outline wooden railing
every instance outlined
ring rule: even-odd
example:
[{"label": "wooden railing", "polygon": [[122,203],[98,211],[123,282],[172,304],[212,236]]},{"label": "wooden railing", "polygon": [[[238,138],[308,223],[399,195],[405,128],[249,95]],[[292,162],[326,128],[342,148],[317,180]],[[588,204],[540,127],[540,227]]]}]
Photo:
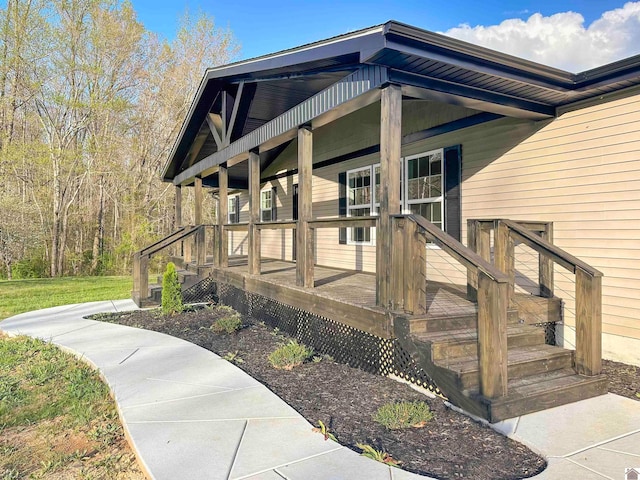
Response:
[{"label": "wooden railing", "polygon": [[[132,298],[139,307],[148,296],[148,264],[152,256],[162,250],[177,244],[193,237],[195,249],[195,260],[197,265],[203,265],[206,261],[206,229],[213,227],[209,225],[182,226],[172,233],[158,241],[142,249],[134,254],[133,265],[133,284]],[[191,242],[184,242],[183,254],[186,263],[193,260],[192,255]]]},{"label": "wooden railing", "polygon": [[590,376],[600,374],[602,366],[601,358],[602,348],[602,273],[586,263],[551,243],[553,230],[551,223],[531,222],[517,222],[505,219],[495,220],[468,220],[468,244],[486,260],[490,259],[490,232],[494,230],[494,255],[496,267],[506,274],[509,279],[508,292],[511,300],[515,291],[515,241],[523,243],[539,254],[539,273],[540,295],[544,297],[554,297],[554,262],[575,275],[575,303],[576,343],[575,366],[577,373]]},{"label": "wooden railing", "polygon": [[392,220],[391,262],[392,266],[391,290],[393,306],[414,314],[425,313],[426,295],[426,261],[425,254],[428,242],[436,245],[466,268],[474,278],[478,315],[478,354],[480,382],[480,393],[487,398],[497,398],[507,394],[507,341],[508,277],[489,262],[445,232],[419,215],[393,215]]}]

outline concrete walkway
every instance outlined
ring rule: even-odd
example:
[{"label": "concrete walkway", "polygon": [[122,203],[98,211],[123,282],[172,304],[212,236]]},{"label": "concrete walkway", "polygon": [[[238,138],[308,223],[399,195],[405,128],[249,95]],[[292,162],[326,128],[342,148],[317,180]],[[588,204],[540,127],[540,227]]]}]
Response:
[{"label": "concrete walkway", "polygon": [[[114,394],[126,432],[141,464],[150,478],[173,479],[177,478],[294,480],[335,479],[399,480],[425,478],[372,461],[313,432],[310,424],[272,392],[238,368],[209,351],[179,339],[155,332],[83,319],[88,314],[136,309],[132,301],[120,300],[61,306],[14,316],[0,323],[0,329],[12,335],[22,334],[52,342],[82,357],[100,371]],[[495,424],[499,431],[527,445],[547,458],[550,466],[535,479],[624,479],[625,468],[640,467],[640,402],[610,394]]]}]

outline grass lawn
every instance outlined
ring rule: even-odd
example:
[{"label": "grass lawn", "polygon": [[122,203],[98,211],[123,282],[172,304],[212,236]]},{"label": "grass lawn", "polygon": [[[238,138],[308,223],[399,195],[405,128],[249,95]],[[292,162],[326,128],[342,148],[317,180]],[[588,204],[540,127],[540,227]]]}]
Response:
[{"label": "grass lawn", "polygon": [[61,305],[94,301],[120,299],[129,298],[132,287],[132,280],[130,276],[119,276],[117,277],[71,277],[6,281],[0,281],[0,320],[24,312]]},{"label": "grass lawn", "polygon": [[6,338],[0,337],[0,478],[7,480],[26,478],[114,478],[143,479],[133,455],[126,442],[114,403],[97,373],[74,357],[50,344],[25,337]]}]

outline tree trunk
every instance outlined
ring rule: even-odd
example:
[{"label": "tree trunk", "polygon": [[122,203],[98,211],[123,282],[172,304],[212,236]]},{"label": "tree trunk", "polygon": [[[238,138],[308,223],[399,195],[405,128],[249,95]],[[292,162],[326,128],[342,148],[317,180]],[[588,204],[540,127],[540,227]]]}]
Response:
[{"label": "tree trunk", "polygon": [[103,177],[101,176],[99,180],[99,203],[96,228],[93,243],[91,271],[92,275],[96,275],[101,257],[103,252],[104,236],[104,194]]}]

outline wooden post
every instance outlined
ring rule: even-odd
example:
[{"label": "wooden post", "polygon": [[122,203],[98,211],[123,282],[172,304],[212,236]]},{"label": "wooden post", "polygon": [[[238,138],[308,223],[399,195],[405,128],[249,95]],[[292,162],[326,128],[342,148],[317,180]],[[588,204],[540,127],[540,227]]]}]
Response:
[{"label": "wooden post", "polygon": [[249,191],[249,210],[250,214],[249,218],[248,235],[248,272],[255,275],[260,274],[261,251],[260,230],[256,227],[260,220],[260,159],[259,154],[253,151],[249,153],[248,167]]},{"label": "wooden post", "polygon": [[228,172],[226,164],[221,164],[218,171],[219,177],[219,198],[218,221],[218,247],[218,266],[222,268],[228,267],[228,238],[224,226],[228,219]]},{"label": "wooden post", "polygon": [[183,240],[183,258],[186,269],[186,264],[190,263],[193,259],[192,252],[193,238],[189,237],[188,237]]},{"label": "wooden post", "polygon": [[495,398],[507,395],[508,372],[507,353],[507,336],[506,329],[507,325],[508,293],[508,284],[495,281],[480,269],[477,274],[478,278],[478,353],[480,384],[480,394],[488,398]]},{"label": "wooden post", "polygon": [[134,255],[133,270],[133,279],[134,283],[133,294],[133,299],[138,306],[142,306],[144,302],[149,296],[148,275],[148,263],[149,257],[146,255],[141,255],[139,252]]},{"label": "wooden post", "polygon": [[426,313],[426,260],[425,256],[426,248],[426,240],[417,230],[417,225],[412,221],[405,221],[404,234],[404,273],[404,311],[414,315]]},{"label": "wooden post", "polygon": [[203,200],[202,177],[195,177],[194,184],[195,217],[195,225],[199,225],[202,224],[202,210]]},{"label": "wooden post", "polygon": [[391,294],[390,281],[392,274],[392,258],[391,249],[392,239],[390,215],[401,213],[400,206],[401,139],[402,99],[401,87],[396,85],[390,85],[383,89],[381,95],[380,170],[380,215],[376,237],[376,289],[377,305],[387,309],[392,301]]},{"label": "wooden post", "polygon": [[405,235],[406,237],[405,226],[408,223],[414,223],[402,218],[397,218],[391,217],[392,252],[393,257],[392,262],[393,266],[390,279],[392,303],[392,309],[397,310],[402,309],[406,311],[405,299],[407,274],[405,276],[405,271],[406,259],[410,257],[409,251],[405,250]]},{"label": "wooden post", "polygon": [[[181,185],[176,185],[175,188],[175,229],[182,227],[182,190]],[[173,254],[178,257],[182,256],[182,252],[183,248],[182,246],[183,242],[181,241],[176,243],[175,247],[173,249]]]},{"label": "wooden post", "polygon": [[182,190],[181,185],[176,185],[175,190],[175,229],[182,227]]},{"label": "wooden post", "polygon": [[576,342],[575,363],[577,373],[590,376],[601,374],[602,364],[601,360],[602,354],[602,293],[601,276],[593,276],[587,273],[579,267],[576,267],[576,284],[575,288],[576,306]]},{"label": "wooden post", "polygon": [[199,225],[198,231],[196,232],[195,237],[196,261],[196,266],[203,266],[206,262],[206,227],[203,225]]},{"label": "wooden post", "polygon": [[[550,257],[546,257],[540,253],[539,256],[539,275],[540,295],[541,297],[552,298],[554,295],[554,262]],[[553,223],[547,223],[543,232],[541,232],[541,237],[549,243],[553,243]]]},{"label": "wooden post", "polygon": [[[490,263],[491,262],[490,253],[490,228],[486,222],[482,222],[478,220],[467,220],[467,244],[469,248],[481,256],[485,260]],[[469,268],[467,271],[467,299],[473,302],[477,301],[477,270]]]},{"label": "wooden post", "polygon": [[495,249],[494,254],[496,267],[507,275],[509,279],[508,290],[509,301],[513,300],[515,281],[514,241],[510,234],[508,226],[498,220],[495,232],[495,236],[494,245]]},{"label": "wooden post", "polygon": [[296,248],[297,252],[296,269],[296,284],[311,289],[314,285],[314,253],[312,232],[308,223],[312,218],[312,170],[313,148],[313,134],[310,128],[303,127],[298,129],[298,184],[299,188],[298,201],[298,218],[296,232]]}]

